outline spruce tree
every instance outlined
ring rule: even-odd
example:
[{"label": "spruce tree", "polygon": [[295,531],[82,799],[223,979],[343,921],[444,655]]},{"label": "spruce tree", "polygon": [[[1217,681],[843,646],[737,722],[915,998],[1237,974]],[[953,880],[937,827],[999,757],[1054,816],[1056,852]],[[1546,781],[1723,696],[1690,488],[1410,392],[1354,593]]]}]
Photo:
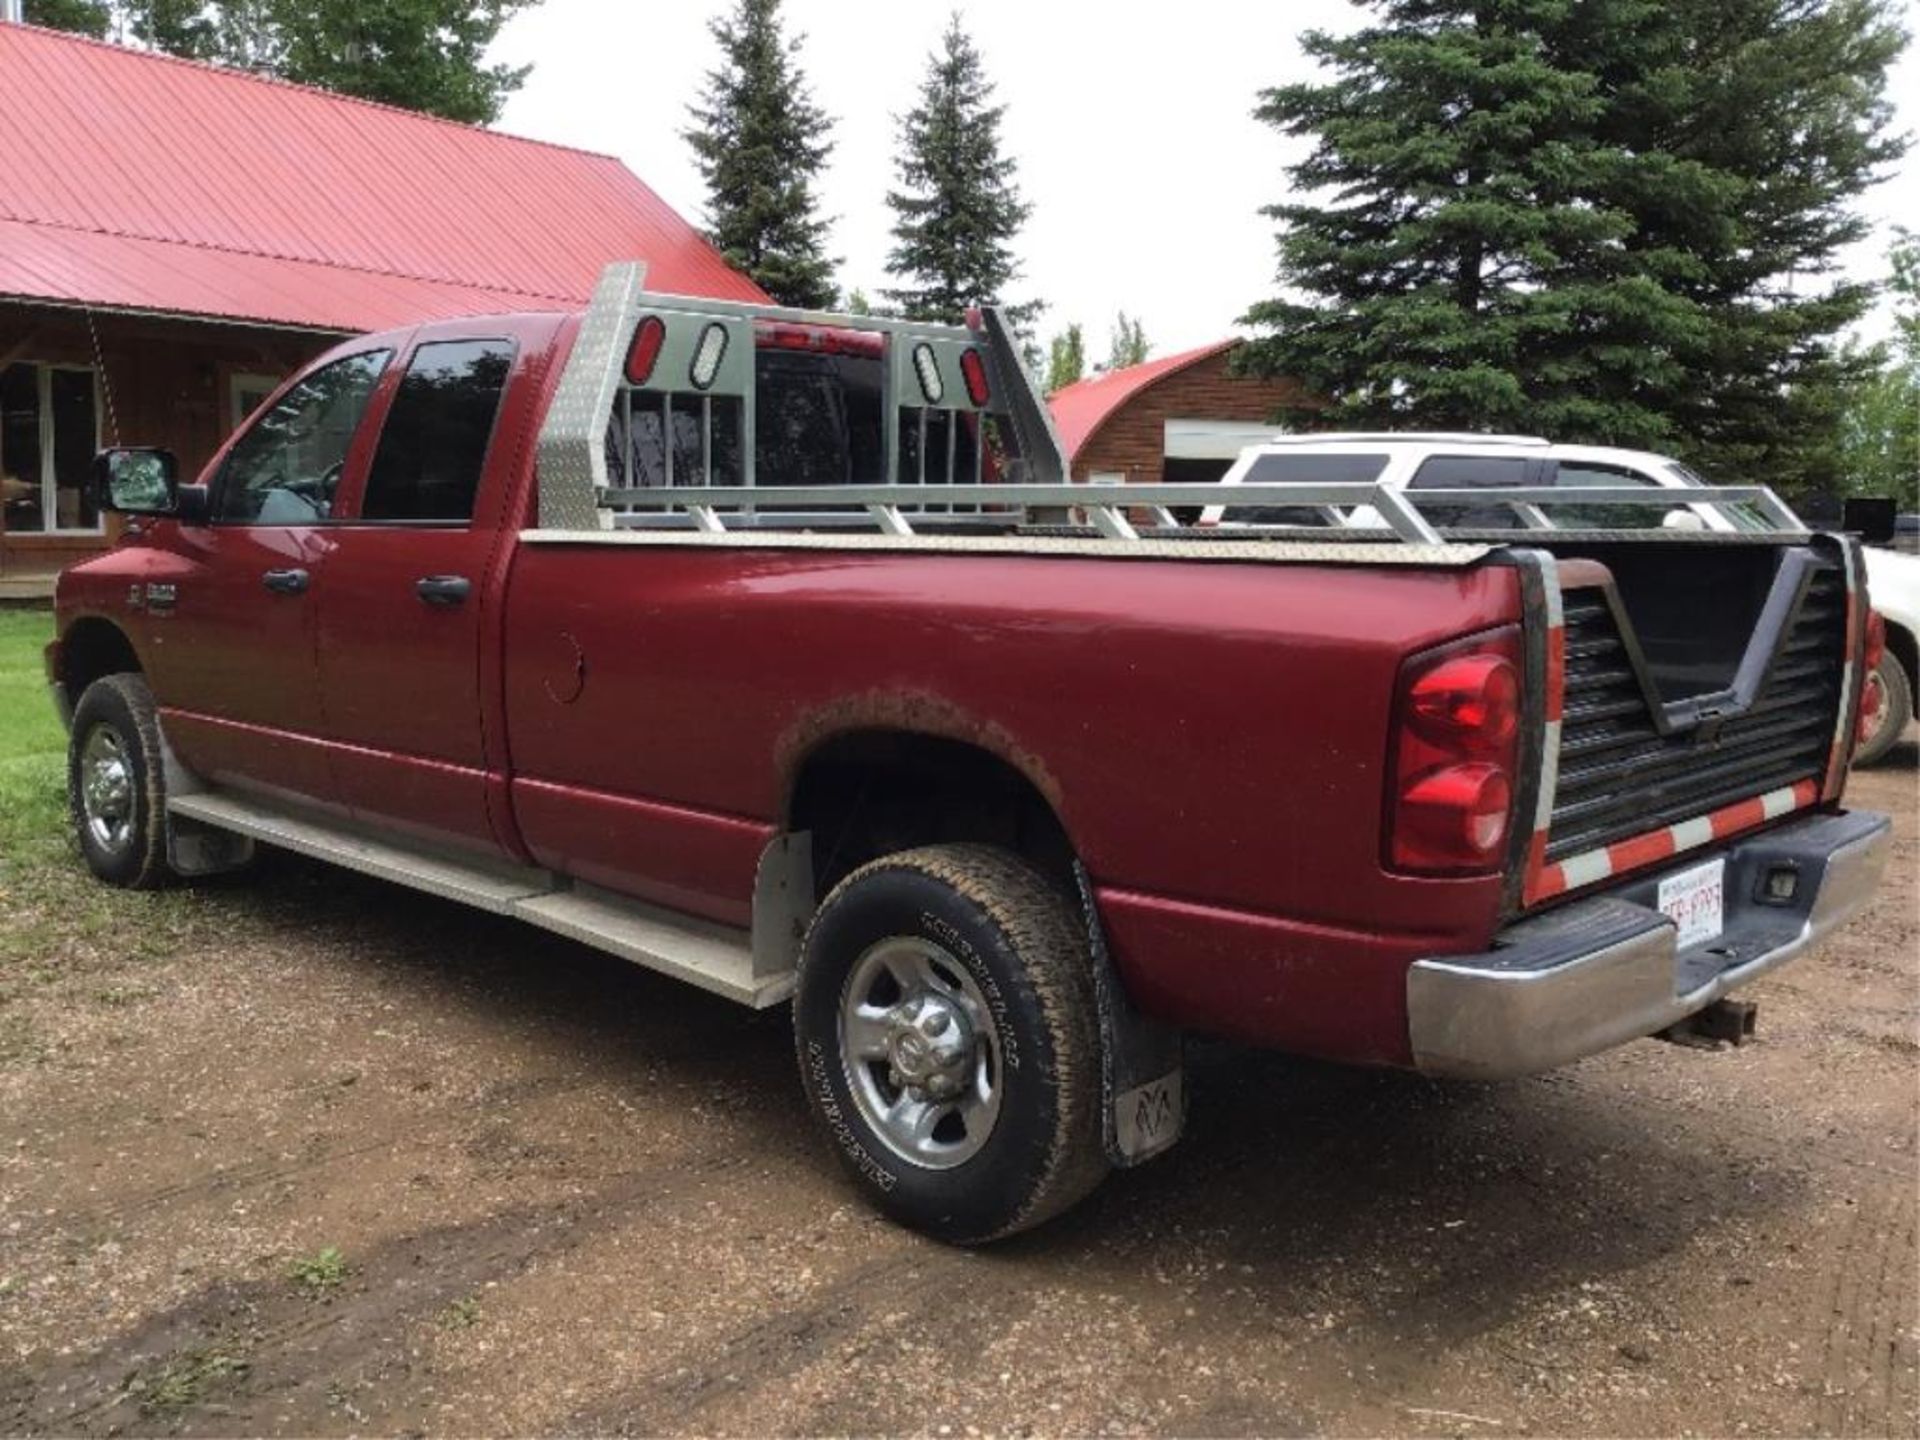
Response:
[{"label": "spruce tree", "polygon": [[22,9],[22,19],[28,24],[101,38],[105,37],[113,20],[113,14],[107,0],[25,0]]},{"label": "spruce tree", "polygon": [[693,148],[708,190],[709,237],[731,265],[749,276],[780,304],[805,308],[830,308],[837,294],[832,278],[835,261],[824,253],[827,222],[819,217],[813,184],[831,150],[829,117],[812,103],[797,61],[800,38],[784,38],[778,0],[739,0],[731,16],[710,22],[709,30],[723,51],[721,67],[709,72],[700,103],[690,108],[696,125],[683,133]]},{"label": "spruce tree", "polygon": [[999,130],[1005,107],[991,103],[994,88],[956,12],[929,62],[918,103],[900,122],[899,186],[886,197],[896,216],[888,267],[902,283],[885,293],[907,319],[955,322],[974,302],[998,302],[1017,330],[1029,325],[1041,308],[1037,303],[1008,304],[1006,289],[1020,274],[1011,243],[1031,212],[1016,184],[1016,162],[1002,154]]},{"label": "spruce tree", "polygon": [[1318,404],[1287,417],[1316,427],[1524,429],[1562,440],[1620,443],[1676,451],[1720,480],[1761,479],[1796,490],[1830,484],[1832,440],[1849,368],[1832,338],[1869,303],[1865,288],[1828,279],[1838,249],[1864,233],[1853,200],[1904,147],[1886,134],[1885,72],[1905,40],[1882,0],[1414,0],[1374,0],[1377,23],[1345,37],[1311,32],[1303,42],[1332,78],[1265,91],[1258,116],[1315,147],[1289,174],[1303,198],[1278,205],[1281,296],[1256,305],[1247,318],[1267,333],[1241,352],[1245,369],[1297,376]]}]

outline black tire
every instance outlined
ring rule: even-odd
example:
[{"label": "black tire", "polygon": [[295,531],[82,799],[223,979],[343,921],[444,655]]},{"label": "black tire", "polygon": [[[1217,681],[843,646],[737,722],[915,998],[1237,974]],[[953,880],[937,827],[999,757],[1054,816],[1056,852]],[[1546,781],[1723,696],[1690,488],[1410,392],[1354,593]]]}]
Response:
[{"label": "black tire", "polygon": [[[878,1208],[901,1223],[954,1244],[982,1243],[1030,1228],[1068,1208],[1095,1188],[1108,1170],[1102,1140],[1100,1039],[1088,941],[1075,907],[1062,890],[1017,856],[988,846],[957,844],[903,851],[869,863],[844,878],[823,901],[805,939],[794,1001],[794,1028],[802,1082],[815,1117],[856,1182]],[[990,1015],[999,1107],[976,1152],[946,1168],[929,1168],[898,1152],[869,1119],[853,1089],[852,1066],[844,1050],[840,1016],[858,965],[887,941],[934,946],[961,967]]]},{"label": "black tire", "polygon": [[1892,653],[1886,653],[1876,668],[1875,675],[1882,688],[1881,712],[1875,729],[1856,749],[1853,764],[1860,767],[1869,766],[1883,759],[1904,734],[1913,717],[1913,691],[1904,668]]},{"label": "black tire", "polygon": [[[150,889],[173,878],[166,859],[166,812],[163,749],[152,695],[142,675],[118,672],[92,681],[75,706],[68,750],[68,795],[70,818],[82,856],[95,876],[108,883],[128,889]],[[89,775],[98,783],[113,764],[100,758],[116,754],[124,777],[108,787],[115,800],[97,787],[90,803],[87,787]]]}]

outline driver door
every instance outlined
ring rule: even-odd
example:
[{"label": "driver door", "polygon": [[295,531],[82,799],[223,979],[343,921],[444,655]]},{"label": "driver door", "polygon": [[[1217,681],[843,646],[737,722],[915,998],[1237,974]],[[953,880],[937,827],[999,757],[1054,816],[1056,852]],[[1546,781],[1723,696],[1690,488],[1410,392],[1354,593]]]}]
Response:
[{"label": "driver door", "polygon": [[393,350],[383,345],[332,357],[298,380],[229,446],[211,478],[210,524],[180,527],[178,544],[193,565],[178,584],[168,613],[154,612],[156,690],[169,740],[188,767],[222,785],[322,803],[337,802],[337,786],[329,764],[317,658],[315,590],[335,548],[332,527],[333,496],[347,477],[364,469],[370,444],[366,422]]}]

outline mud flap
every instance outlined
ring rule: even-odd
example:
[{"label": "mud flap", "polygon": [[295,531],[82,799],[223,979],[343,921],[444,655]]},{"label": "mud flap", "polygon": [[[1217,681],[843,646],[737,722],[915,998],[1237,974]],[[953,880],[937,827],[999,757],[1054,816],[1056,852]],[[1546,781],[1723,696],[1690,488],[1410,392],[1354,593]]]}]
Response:
[{"label": "mud flap", "polygon": [[1109,1162],[1118,1168],[1135,1166],[1171,1148],[1183,1133],[1186,1111],[1181,1031],[1141,1015],[1128,999],[1108,952],[1088,876],[1083,866],[1075,864],[1075,874],[1091,948],[1102,1043],[1103,1142]]},{"label": "mud flap", "polygon": [[[232,872],[251,862],[255,852],[255,841],[250,837],[170,813],[165,820],[168,864],[175,874],[184,878],[197,878]],[[162,729],[160,733],[165,794],[169,796],[199,793],[205,788],[200,780],[178,760]]]}]

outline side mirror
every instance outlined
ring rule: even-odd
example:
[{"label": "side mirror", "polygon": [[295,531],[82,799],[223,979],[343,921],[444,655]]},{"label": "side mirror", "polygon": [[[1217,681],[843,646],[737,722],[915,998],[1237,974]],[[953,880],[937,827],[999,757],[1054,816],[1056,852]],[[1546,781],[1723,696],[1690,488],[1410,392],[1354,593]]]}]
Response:
[{"label": "side mirror", "polygon": [[133,515],[172,515],[178,508],[177,462],[170,451],[150,448],[116,448],[99,451],[92,463],[91,484],[95,508]]},{"label": "side mirror", "polygon": [[1859,535],[1865,543],[1876,545],[1890,545],[1895,538],[1897,521],[1897,503],[1892,497],[1859,497],[1846,499],[1843,506],[1842,529]]}]

